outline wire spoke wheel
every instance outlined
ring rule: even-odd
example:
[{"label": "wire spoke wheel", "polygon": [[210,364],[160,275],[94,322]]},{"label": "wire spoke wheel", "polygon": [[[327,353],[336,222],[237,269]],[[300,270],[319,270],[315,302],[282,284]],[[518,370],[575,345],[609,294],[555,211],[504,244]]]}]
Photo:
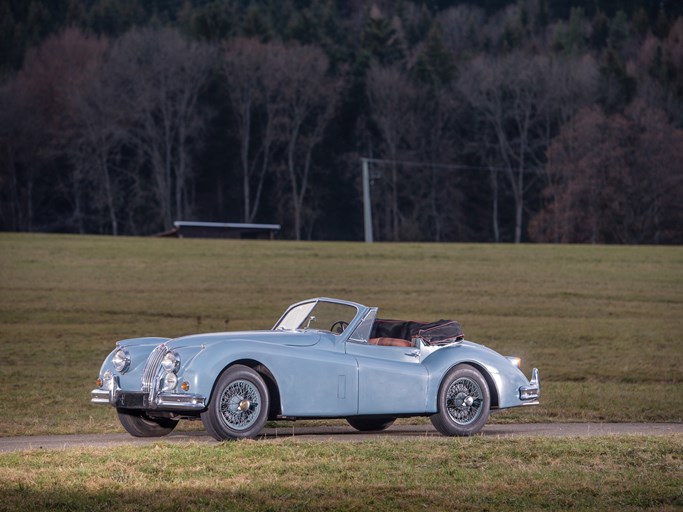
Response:
[{"label": "wire spoke wheel", "polygon": [[445,435],[452,436],[470,436],[480,432],[488,419],[491,403],[491,394],[485,378],[479,370],[468,364],[460,364],[449,371],[442,380],[437,399],[438,412],[430,416],[432,423],[438,431]]},{"label": "wire spoke wheel", "polygon": [[261,408],[261,397],[259,392],[255,385],[248,381],[244,380],[237,380],[226,387],[221,396],[220,410],[222,421],[230,428],[237,430],[245,430],[252,426],[258,418]]},{"label": "wire spoke wheel", "polygon": [[460,378],[451,384],[447,392],[446,397],[447,411],[452,420],[458,424],[463,425],[467,425],[473,423],[481,413],[481,406],[483,402],[483,394],[479,385],[474,381],[468,378]]},{"label": "wire spoke wheel", "polygon": [[206,410],[201,413],[202,421],[207,431],[211,436],[220,441],[234,439],[255,438],[266,424],[270,406],[269,390],[262,376],[252,368],[239,364],[226,369],[217,380],[213,396]]}]

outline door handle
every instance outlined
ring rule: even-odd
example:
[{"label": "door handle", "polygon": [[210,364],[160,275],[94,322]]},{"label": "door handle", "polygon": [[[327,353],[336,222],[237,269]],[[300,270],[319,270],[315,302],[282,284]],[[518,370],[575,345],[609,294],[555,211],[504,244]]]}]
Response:
[{"label": "door handle", "polygon": [[408,352],[404,354],[411,357],[419,357],[420,353],[419,351],[414,351],[412,352]]}]

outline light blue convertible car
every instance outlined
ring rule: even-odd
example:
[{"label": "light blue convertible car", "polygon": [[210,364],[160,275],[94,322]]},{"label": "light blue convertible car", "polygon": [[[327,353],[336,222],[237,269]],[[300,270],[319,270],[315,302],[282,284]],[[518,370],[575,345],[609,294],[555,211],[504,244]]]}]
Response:
[{"label": "light blue convertible car", "polygon": [[172,339],[147,337],[120,341],[103,363],[90,401],[115,407],[123,427],[135,437],[161,436],[170,433],[181,419],[201,419],[207,431],[218,440],[256,437],[269,419],[345,418],[351,426],[361,431],[384,430],[398,417],[429,416],[436,429],[445,435],[467,436],[481,431],[491,410],[538,404],[540,389],[538,370],[534,368],[529,381],[519,369],[519,358],[505,357],[486,347],[465,340],[458,322],[443,320],[431,323],[377,319],[377,308],[330,298],[313,298],[290,306],[271,330],[201,334]]}]

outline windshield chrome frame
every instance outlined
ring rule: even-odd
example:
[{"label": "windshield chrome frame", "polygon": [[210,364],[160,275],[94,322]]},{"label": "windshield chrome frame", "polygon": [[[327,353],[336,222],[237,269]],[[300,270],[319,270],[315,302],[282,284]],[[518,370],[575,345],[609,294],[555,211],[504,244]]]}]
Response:
[{"label": "windshield chrome frame", "polygon": [[325,302],[352,307],[356,309],[356,313],[353,319],[341,335],[336,335],[346,339],[350,334],[354,332],[365,316],[370,308],[355,302],[348,301],[326,297],[318,297],[298,302],[289,306],[272,328],[273,331],[293,331],[290,329],[278,329],[278,327],[289,313],[295,308],[305,304],[313,303],[313,307],[311,309],[312,312],[318,303]]}]

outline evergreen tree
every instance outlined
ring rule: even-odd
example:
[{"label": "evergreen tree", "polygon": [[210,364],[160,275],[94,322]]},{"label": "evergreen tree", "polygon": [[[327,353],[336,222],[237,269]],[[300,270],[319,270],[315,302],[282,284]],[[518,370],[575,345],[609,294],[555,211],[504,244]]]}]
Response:
[{"label": "evergreen tree", "polygon": [[379,14],[371,14],[367,19],[361,38],[361,51],[369,56],[369,58],[378,62],[383,65],[391,65],[401,61],[405,58],[404,48],[399,34],[394,24]]},{"label": "evergreen tree", "polygon": [[635,94],[637,85],[635,78],[629,75],[625,65],[617,53],[612,47],[605,51],[600,71],[599,102],[607,114],[622,112],[627,105],[631,102]]},{"label": "evergreen tree", "polygon": [[607,44],[609,33],[609,20],[605,14],[601,11],[597,11],[592,19],[591,24],[590,46],[595,50],[602,50]]},{"label": "evergreen tree", "polygon": [[273,29],[269,14],[257,5],[255,4],[251,4],[246,11],[241,27],[241,34],[246,37],[252,37],[260,39],[262,41],[267,41],[271,39],[273,35]]},{"label": "evergreen tree", "polygon": [[294,39],[305,45],[316,44],[321,43],[322,39],[320,20],[316,19],[314,14],[308,9],[304,9],[295,13],[289,23],[286,32],[286,39]]},{"label": "evergreen tree", "polygon": [[609,36],[608,38],[609,46],[614,49],[620,49],[626,40],[629,34],[629,28],[625,11],[619,10],[609,24]]},{"label": "evergreen tree", "polygon": [[190,33],[193,38],[199,40],[216,41],[220,41],[225,39],[234,33],[236,29],[236,13],[235,9],[228,0],[215,0],[201,7],[193,9],[190,19]]},{"label": "evergreen tree", "polygon": [[456,71],[453,56],[446,47],[443,41],[441,26],[437,23],[433,23],[424,46],[417,59],[414,67],[412,71],[416,79],[421,82],[433,86],[440,86],[449,84],[455,79]]},{"label": "evergreen tree", "polygon": [[570,18],[567,24],[561,22],[558,27],[554,40],[552,44],[554,50],[560,52],[570,55],[575,55],[580,53],[584,50],[586,39],[584,26],[586,22],[584,9],[580,7],[571,8]]},{"label": "evergreen tree", "polygon": [[647,33],[650,28],[650,23],[649,18],[645,9],[642,7],[633,14],[632,21],[632,25],[633,31],[641,37],[645,37]]}]

